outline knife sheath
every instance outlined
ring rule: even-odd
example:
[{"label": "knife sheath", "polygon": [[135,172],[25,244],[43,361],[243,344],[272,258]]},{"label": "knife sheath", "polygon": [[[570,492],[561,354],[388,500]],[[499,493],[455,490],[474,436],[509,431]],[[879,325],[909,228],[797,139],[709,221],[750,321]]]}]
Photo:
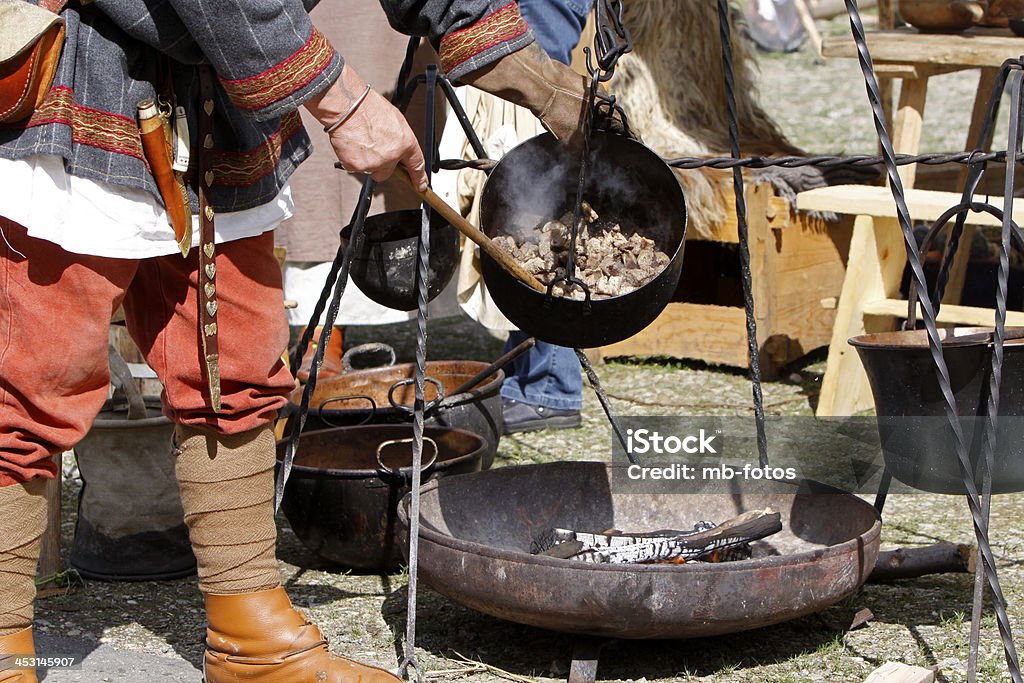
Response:
[{"label": "knife sheath", "polygon": [[192,227],[191,212],[183,186],[172,169],[170,136],[155,101],[148,99],[139,103],[138,108],[139,123],[143,152],[151,170],[167,212],[179,249],[183,256],[187,255],[192,243]]}]

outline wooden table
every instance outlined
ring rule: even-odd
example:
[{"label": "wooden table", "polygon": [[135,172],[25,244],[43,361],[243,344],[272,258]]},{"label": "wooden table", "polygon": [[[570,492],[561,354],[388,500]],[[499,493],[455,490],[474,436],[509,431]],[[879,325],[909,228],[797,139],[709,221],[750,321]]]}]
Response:
[{"label": "wooden table", "polygon": [[[836,316],[817,414],[821,415],[847,415],[873,406],[867,380],[856,354],[846,341],[854,335],[893,329],[905,259],[905,249],[888,188],[828,187],[798,195],[797,205],[801,209],[829,210],[856,215],[847,268]],[[970,69],[981,70],[965,149],[973,149],[984,122],[987,101],[1001,63],[1024,53],[1024,41],[1004,29],[975,29],[959,34],[923,34],[909,27],[868,33],[867,42],[877,76],[902,80],[900,96],[891,134],[896,153],[918,154],[930,77]],[[959,202],[958,195],[951,192],[907,197],[912,217],[925,218],[943,204],[947,208]],[[943,303],[958,304],[970,249],[959,248]],[[823,55],[834,58],[857,58],[856,47],[852,37],[831,37],[824,40]],[[946,312],[947,322],[992,321],[991,311],[951,306]],[[916,165],[901,166],[899,172],[905,188],[912,189],[917,179]],[[974,229],[966,230],[961,244],[969,245]],[[957,311],[964,320],[947,319]],[[866,191],[872,201],[864,202]]]}]

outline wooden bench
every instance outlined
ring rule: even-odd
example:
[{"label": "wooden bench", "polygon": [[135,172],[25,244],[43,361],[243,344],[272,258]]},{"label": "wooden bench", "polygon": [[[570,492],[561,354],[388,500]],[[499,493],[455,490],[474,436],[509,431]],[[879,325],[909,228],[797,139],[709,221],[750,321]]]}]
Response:
[{"label": "wooden bench", "polygon": [[[866,186],[831,186],[797,194],[797,206],[800,210],[827,211],[856,216],[850,246],[845,277],[839,298],[817,412],[818,416],[847,415],[872,408],[873,404],[867,378],[854,348],[848,344],[848,339],[856,335],[893,330],[897,317],[906,317],[908,303],[898,297],[907,256],[903,236],[897,220],[895,203],[888,187]],[[932,221],[960,201],[960,194],[908,188],[906,198],[912,219]],[[994,322],[994,309],[944,304],[937,319],[941,323],[991,326]],[[971,213],[967,219],[974,226],[997,226],[1001,223],[992,215]],[[1008,325],[1024,325],[1024,312],[1009,311],[1007,320]],[[1024,202],[1019,202],[1014,211],[1014,219],[1019,224],[1024,218]]]}]

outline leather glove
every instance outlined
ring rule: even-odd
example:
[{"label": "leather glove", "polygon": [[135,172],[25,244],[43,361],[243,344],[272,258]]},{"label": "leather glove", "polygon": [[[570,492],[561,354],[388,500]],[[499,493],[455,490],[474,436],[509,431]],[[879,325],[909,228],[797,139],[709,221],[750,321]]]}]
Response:
[{"label": "leather glove", "polygon": [[571,147],[581,146],[588,80],[565,65],[552,59],[535,42],[485,67],[462,77],[461,82],[474,86],[484,91],[527,108],[540,119],[544,127],[558,139]]}]

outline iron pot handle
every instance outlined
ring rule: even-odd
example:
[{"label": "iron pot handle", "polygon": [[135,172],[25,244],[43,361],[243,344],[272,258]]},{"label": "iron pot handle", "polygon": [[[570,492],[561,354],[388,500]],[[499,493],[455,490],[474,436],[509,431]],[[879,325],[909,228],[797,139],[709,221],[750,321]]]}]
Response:
[{"label": "iron pot handle", "polygon": [[[380,473],[402,478],[401,468],[393,468],[385,465],[382,459],[382,450],[388,446],[414,442],[414,438],[408,437],[409,438],[392,439],[381,442],[377,447],[376,452],[376,458]],[[439,449],[435,441],[431,437],[423,436],[423,441],[430,444],[433,449],[433,454],[429,462],[421,465],[421,473],[429,470],[436,462],[439,453]]]},{"label": "iron pot handle", "polygon": [[[411,414],[415,411],[413,407],[402,403],[398,403],[394,397],[394,392],[398,388],[415,382],[415,378],[408,378],[395,382],[390,388],[388,394],[388,400],[390,405],[397,410]],[[427,403],[424,408],[424,412],[428,413],[438,406],[445,397],[444,388],[443,384],[439,380],[426,376],[425,381],[434,385],[437,391],[437,396],[434,400]]]},{"label": "iron pot handle", "polygon": [[351,372],[355,369],[352,365],[352,359],[362,355],[367,355],[384,352],[388,353],[389,359],[387,363],[375,366],[370,366],[360,369],[370,369],[376,367],[391,367],[396,363],[397,357],[394,348],[387,344],[378,342],[371,342],[353,347],[346,351],[342,357],[342,366],[344,372]]},{"label": "iron pot handle", "polygon": [[372,422],[376,415],[377,405],[375,401],[371,396],[365,395],[352,395],[348,396],[340,396],[328,398],[320,403],[317,409],[317,417],[325,423],[334,427],[348,426],[333,423],[323,412],[326,406],[333,402],[338,402],[355,399],[366,399],[370,404],[370,411],[369,415],[355,426],[361,426]]}]

